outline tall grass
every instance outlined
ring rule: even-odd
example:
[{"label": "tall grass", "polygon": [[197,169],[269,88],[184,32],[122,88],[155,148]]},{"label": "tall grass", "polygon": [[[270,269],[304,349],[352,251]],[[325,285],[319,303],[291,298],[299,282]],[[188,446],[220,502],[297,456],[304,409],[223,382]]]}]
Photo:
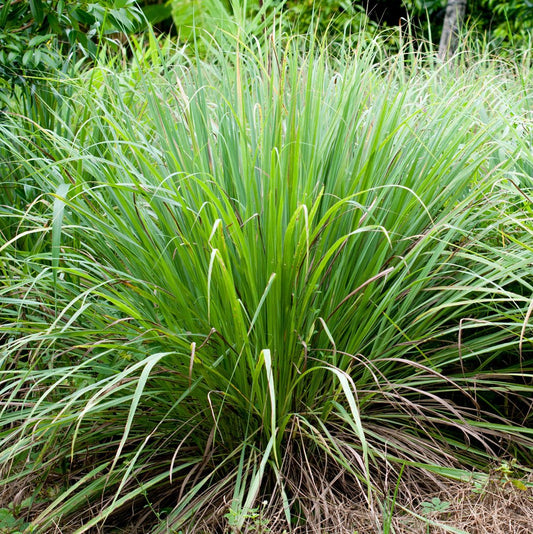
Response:
[{"label": "tall grass", "polygon": [[440,476],[463,478],[487,468],[497,458],[513,454],[521,461],[531,459],[532,332],[531,120],[527,100],[511,67],[485,57],[470,65],[431,66],[431,58],[401,55],[377,65],[373,46],[331,57],[326,48],[295,38],[283,47],[273,40],[265,48],[237,44],[206,63],[178,53],[164,58],[151,72],[134,65],[117,73],[103,65],[69,81],[71,96],[56,113],[57,128],[46,129],[15,114],[5,117],[0,126],[3,181],[30,183],[32,194],[18,205],[2,206],[2,218],[9,222],[1,250],[1,316],[0,463],[5,487],[33,479],[35,504],[28,518],[36,532],[47,532],[56,526],[81,533],[130,521],[154,532],[211,529],[220,524],[237,531],[257,518],[258,503],[265,500],[264,515],[271,527],[322,532],[334,527],[327,508],[351,498],[377,510],[389,490],[404,492],[396,477],[405,469],[424,485]]}]

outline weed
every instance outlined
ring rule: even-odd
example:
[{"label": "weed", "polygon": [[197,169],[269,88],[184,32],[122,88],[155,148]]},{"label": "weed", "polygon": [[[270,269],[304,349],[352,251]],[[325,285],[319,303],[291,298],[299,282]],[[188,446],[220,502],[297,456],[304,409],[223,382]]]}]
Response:
[{"label": "weed", "polygon": [[434,497],[429,501],[425,501],[421,503],[422,509],[422,514],[426,516],[430,515],[444,512],[450,507],[450,503],[446,501],[441,501],[439,497]]},{"label": "weed", "polygon": [[12,506],[8,506],[8,508],[0,508],[0,534],[21,534],[29,525],[19,516],[19,512],[17,512],[16,508]]},{"label": "weed", "polygon": [[[236,510],[234,508],[230,507],[229,511],[224,516],[228,523],[231,534],[238,534],[244,531],[256,534],[267,534],[271,532],[269,528],[269,520],[264,515],[261,507],[253,508],[246,511]],[[262,504],[266,506],[266,501]]]}]

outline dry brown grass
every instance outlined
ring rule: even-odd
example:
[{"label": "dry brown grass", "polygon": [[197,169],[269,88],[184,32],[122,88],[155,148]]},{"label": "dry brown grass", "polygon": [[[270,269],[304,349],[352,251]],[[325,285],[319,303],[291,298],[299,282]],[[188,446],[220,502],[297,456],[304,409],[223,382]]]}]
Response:
[{"label": "dry brown grass", "polygon": [[[449,504],[446,510],[441,512],[433,512],[427,517],[445,525],[460,529],[471,534],[533,534],[533,490],[531,486],[526,489],[520,489],[514,486],[511,482],[495,479],[483,487],[477,487],[470,483],[450,483],[446,491],[430,496],[426,501],[430,501],[434,497]],[[421,533],[441,534],[447,531],[443,528],[432,525],[429,529],[419,519],[409,526],[403,526],[401,517],[396,520],[398,533]],[[416,511],[421,512],[421,504]]]},{"label": "dry brown grass", "polygon": [[[533,534],[533,475],[530,475],[527,489],[516,488],[511,482],[496,476],[483,486],[468,482],[447,481],[439,483],[440,488],[432,493],[421,494],[411,491],[404,491],[401,500],[396,504],[388,528],[386,514],[380,505],[369,506],[366,502],[355,503],[346,497],[342,498],[330,492],[321,499],[317,496],[309,501],[310,508],[303,513],[308,519],[307,523],[293,530],[294,534],[442,534],[449,532],[462,532],[470,534]],[[284,519],[277,514],[267,522],[267,527],[259,530],[253,520],[242,533],[251,534],[283,534],[287,532],[286,526],[282,525]],[[441,504],[442,510],[431,510],[425,503],[429,503],[436,498]],[[202,534],[214,531],[203,528]]]},{"label": "dry brown grass", "polygon": [[[321,485],[319,479],[306,482],[313,485],[314,495],[301,500],[301,515],[307,519],[291,531],[295,534],[443,534],[449,532],[462,532],[470,534],[533,534],[533,474],[521,480],[528,488],[517,487],[498,472],[484,485],[467,482],[423,480],[406,477],[408,483],[401,487],[390,521],[390,530],[387,530],[387,513],[379,503],[369,503],[364,499],[357,502],[350,498],[350,488],[346,485],[349,480],[340,474],[334,484]],[[238,534],[283,534],[288,532],[280,504],[272,502],[261,505]],[[202,523],[185,530],[183,534],[237,534],[231,531],[224,516],[228,510],[228,501],[219,503]],[[0,492],[0,509],[13,504],[17,505],[33,491],[34,483],[29,476],[27,484],[7,485]],[[142,525],[136,520],[134,524],[124,525],[124,529],[109,528],[97,529],[103,533],[133,533],[149,532],[150,524]],[[20,510],[27,519],[40,510],[42,504],[34,510]],[[434,499],[438,499],[435,511],[422,503],[430,503]],[[65,534],[73,531],[59,527],[52,532]],[[351,487],[352,493],[361,495],[360,488]],[[420,489],[428,490],[421,494]]]}]

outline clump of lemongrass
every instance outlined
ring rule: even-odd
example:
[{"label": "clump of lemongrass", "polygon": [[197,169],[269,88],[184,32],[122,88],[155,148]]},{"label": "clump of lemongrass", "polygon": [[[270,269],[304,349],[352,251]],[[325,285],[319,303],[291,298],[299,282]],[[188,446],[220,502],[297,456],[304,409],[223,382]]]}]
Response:
[{"label": "clump of lemongrass", "polygon": [[11,235],[1,246],[1,394],[0,465],[7,470],[3,485],[31,475],[59,490],[31,521],[43,533],[58,521],[62,528],[85,532],[97,525],[119,525],[131,517],[153,523],[155,532],[181,529],[224,512],[237,532],[264,498],[280,522],[302,524],[319,487],[344,492],[374,510],[387,489],[383,473],[399,473],[403,465],[431,476],[462,478],[511,446],[520,455],[532,445],[531,431],[524,425],[531,388],[531,228],[527,168],[531,140],[514,126],[527,118],[511,74],[488,69],[476,75],[473,67],[447,74],[423,63],[407,74],[401,57],[391,60],[387,72],[374,64],[375,50],[370,47],[334,59],[321,47],[296,39],[283,48],[272,42],[263,48],[248,48],[241,43],[209,64],[178,55],[154,73],[133,68],[117,74],[101,66],[77,81],[69,106],[68,131],[53,132],[13,115],[0,125],[2,165],[12,180],[29,180],[33,192],[26,205],[9,212]]}]

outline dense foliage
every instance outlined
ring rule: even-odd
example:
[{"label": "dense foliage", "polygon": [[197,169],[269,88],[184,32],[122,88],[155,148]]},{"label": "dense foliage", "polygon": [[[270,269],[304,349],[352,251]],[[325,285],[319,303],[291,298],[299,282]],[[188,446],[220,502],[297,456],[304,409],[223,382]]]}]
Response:
[{"label": "dense foliage", "polygon": [[[258,20],[265,20],[265,15],[275,13],[281,18],[283,31],[306,33],[311,27],[316,34],[334,39],[341,35],[355,42],[361,39],[363,29],[375,37],[378,26],[381,30],[402,25],[422,38],[438,43],[446,8],[447,0],[399,0],[392,2],[381,0],[303,0],[169,0],[176,29],[183,40],[191,39],[195,30],[200,29],[200,35],[213,34],[216,28],[228,28],[236,24],[253,29],[257,35],[260,31]],[[533,5],[531,0],[468,0],[467,5],[467,26],[497,45],[526,46],[530,43],[533,26]],[[388,39],[385,43],[394,50],[397,45],[397,39]]]},{"label": "dense foliage", "polygon": [[[149,21],[168,31],[175,31],[183,42],[191,42],[194,37],[202,41],[214,37],[218,40],[228,32],[233,33],[239,26],[258,36],[278,17],[281,31],[305,33],[311,28],[314,33],[334,39],[341,35],[352,44],[361,38],[363,30],[371,37],[375,36],[378,27],[395,26],[409,19],[419,37],[431,38],[437,43],[447,0],[409,0],[392,3],[379,0],[370,1],[324,0],[314,1],[270,0],[145,0],[138,3],[133,0],[107,0],[103,2],[91,2],[84,0],[6,0],[0,4],[0,83],[11,85],[31,85],[64,65],[66,55],[74,50],[83,56],[94,58],[103,37],[122,32],[138,31]],[[492,38],[515,45],[528,43],[533,26],[533,7],[530,0],[473,0],[468,3],[469,24]],[[395,50],[398,38],[383,41]]]},{"label": "dense foliage", "polygon": [[134,7],[134,0],[108,0],[104,2],[93,3],[81,0],[77,1],[33,0],[6,0],[0,6],[0,80],[22,84],[27,83],[27,76],[37,78],[50,70],[59,68],[63,62],[62,54],[75,47],[86,55],[94,58],[97,52],[97,38],[110,33],[125,30],[131,30],[140,19]]},{"label": "dense foliage", "polygon": [[[474,30],[485,39],[499,46],[527,46],[531,44],[531,33],[533,29],[533,3],[529,0],[468,0],[466,12],[467,18],[467,27]],[[434,40],[438,40],[444,17],[447,0],[406,0],[405,4],[409,13],[413,18],[417,27],[421,28],[426,36],[431,36]]]}]

